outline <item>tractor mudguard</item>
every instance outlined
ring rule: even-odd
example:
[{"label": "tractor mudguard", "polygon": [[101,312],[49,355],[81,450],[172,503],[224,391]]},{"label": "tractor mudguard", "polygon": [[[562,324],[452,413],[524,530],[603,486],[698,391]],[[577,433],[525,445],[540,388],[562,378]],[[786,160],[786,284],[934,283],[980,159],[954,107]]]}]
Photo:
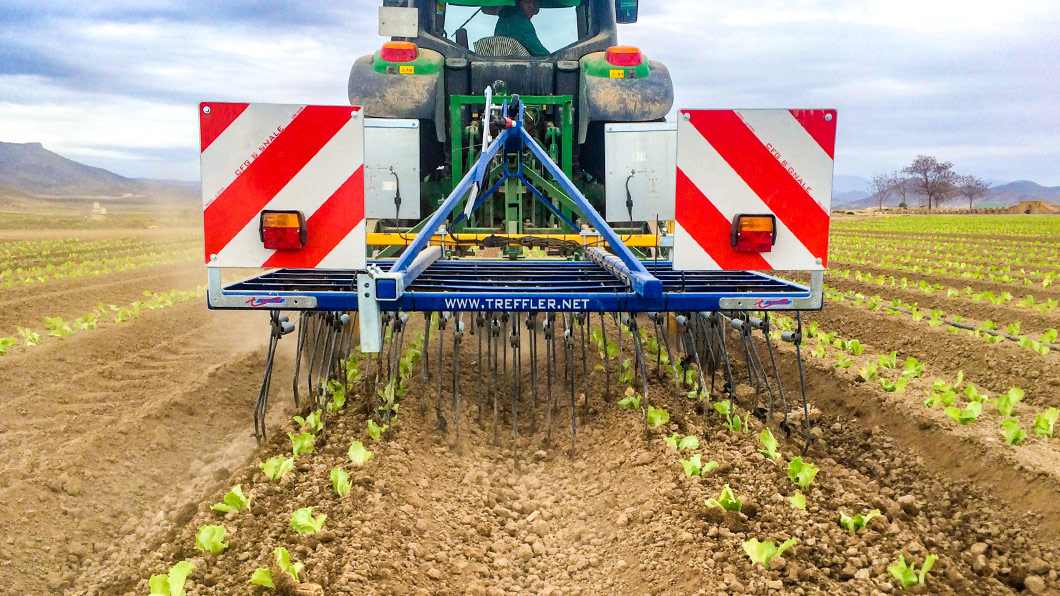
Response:
[{"label": "tractor mudguard", "polygon": [[380,64],[379,54],[364,56],[356,60],[351,70],[348,86],[348,94],[351,105],[362,106],[368,118],[416,119],[434,122],[439,142],[446,140],[445,133],[443,56],[437,52],[420,48],[414,74],[402,74],[399,67],[387,68],[387,63]]},{"label": "tractor mudguard", "polygon": [[648,60],[649,76],[617,78],[596,76],[590,72],[604,59],[603,51],[585,55],[581,61],[581,72],[578,144],[586,143],[590,122],[647,122],[665,118],[672,108],[674,100],[673,83],[668,69],[660,62]]}]

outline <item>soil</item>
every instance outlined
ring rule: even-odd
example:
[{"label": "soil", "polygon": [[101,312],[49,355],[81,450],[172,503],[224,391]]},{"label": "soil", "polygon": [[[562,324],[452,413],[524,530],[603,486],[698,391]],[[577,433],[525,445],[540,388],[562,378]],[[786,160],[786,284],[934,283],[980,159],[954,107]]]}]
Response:
[{"label": "soil", "polygon": [[[340,413],[327,413],[313,453],[299,457],[292,472],[276,483],[266,479],[257,463],[290,452],[292,340],[283,340],[271,400],[268,441],[259,447],[249,435],[268,333],[264,315],[207,311],[199,300],[12,352],[0,359],[0,406],[0,500],[13,505],[0,510],[0,594],[144,595],[150,577],[185,559],[196,564],[187,584],[189,596],[274,593],[248,583],[256,567],[272,568],[279,594],[552,594],[684,594],[875,595],[901,592],[887,570],[901,555],[919,566],[929,553],[940,556],[924,585],[909,592],[937,594],[1059,594],[1060,439],[1033,438],[1017,448],[1000,441],[997,412],[983,413],[983,423],[961,427],[920,403],[933,377],[952,378],[960,368],[978,386],[995,394],[1015,385],[1027,390],[1021,417],[1060,401],[1056,354],[1044,357],[830,301],[823,312],[810,315],[823,329],[861,340],[867,351],[847,370],[806,354],[806,377],[814,441],[804,456],[821,470],[806,490],[807,511],[795,510],[787,499],[796,492],[785,463],[806,447],[791,346],[781,346],[778,358],[791,412],[789,437],[773,419],[781,457],[776,463],[758,452],[764,420],[752,417],[753,431],[734,434],[710,405],[689,400],[649,365],[651,405],[669,410],[671,421],[646,433],[642,416],[615,404],[623,389],[612,372],[610,397],[597,351],[589,346],[587,415],[580,361],[574,370],[577,440],[571,456],[570,390],[562,368],[552,376],[555,411],[551,442],[546,444],[544,366],[540,364],[533,395],[524,337],[518,442],[513,445],[510,393],[499,401],[500,421],[495,431],[487,381],[481,424],[477,393],[494,371],[479,371],[475,336],[465,336],[460,366],[461,415],[453,412],[451,361],[439,362],[437,334],[430,343],[430,377],[424,385],[418,363],[393,430],[377,442],[367,436],[365,412],[376,387],[362,380]],[[160,267],[163,288],[139,271],[99,277],[104,286],[70,292],[91,309],[123,292],[193,288],[203,283],[201,266]],[[859,365],[893,349],[926,363],[925,373],[902,394],[887,394],[856,379]],[[699,437],[702,460],[720,464],[702,477],[685,477],[678,453],[661,439],[675,432]],[[740,545],[750,539],[799,542],[767,568],[751,564]],[[205,524],[225,525],[227,550],[213,557],[195,549],[195,533]],[[293,510],[309,506],[327,517],[322,533],[302,537],[288,526]],[[249,510],[224,514],[209,509],[236,483],[254,497]],[[282,582],[271,551],[282,545],[305,567],[298,584]],[[742,512],[724,512],[704,505],[728,484],[743,502]],[[856,534],[839,527],[839,513],[866,513],[873,508],[883,513]],[[342,499],[333,493],[328,472],[340,466],[350,473],[354,488]],[[42,320],[55,299],[23,302],[22,320]],[[375,454],[361,469],[350,463],[346,452],[357,439]],[[437,375],[444,375],[442,400],[447,432],[435,428]],[[742,417],[755,391],[742,383],[735,392]],[[624,340],[623,357],[632,355],[632,340]]]}]

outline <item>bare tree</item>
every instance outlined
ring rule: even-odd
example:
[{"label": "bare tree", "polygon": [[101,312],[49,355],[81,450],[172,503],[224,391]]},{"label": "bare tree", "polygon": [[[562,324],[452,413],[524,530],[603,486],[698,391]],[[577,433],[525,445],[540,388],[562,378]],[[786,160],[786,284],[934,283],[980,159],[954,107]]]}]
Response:
[{"label": "bare tree", "polygon": [[882,212],[885,200],[889,196],[893,193],[895,185],[898,183],[898,179],[892,174],[877,174],[872,177],[870,183],[870,188],[876,201],[878,206],[878,210]]},{"label": "bare tree", "polygon": [[954,180],[956,176],[951,162],[940,162],[933,156],[918,155],[909,166],[905,167],[902,171],[911,176],[914,181],[917,192],[925,198],[929,210],[948,200],[954,196]]},{"label": "bare tree", "polygon": [[899,199],[899,207],[906,207],[908,204],[908,196],[910,192],[910,184],[911,180],[905,175],[903,171],[896,171],[890,176],[894,181],[893,191]]},{"label": "bare tree", "polygon": [[986,195],[991,184],[988,182],[984,182],[981,178],[971,175],[959,176],[957,180],[956,190],[959,195],[968,200],[969,212],[973,209],[974,202]]}]

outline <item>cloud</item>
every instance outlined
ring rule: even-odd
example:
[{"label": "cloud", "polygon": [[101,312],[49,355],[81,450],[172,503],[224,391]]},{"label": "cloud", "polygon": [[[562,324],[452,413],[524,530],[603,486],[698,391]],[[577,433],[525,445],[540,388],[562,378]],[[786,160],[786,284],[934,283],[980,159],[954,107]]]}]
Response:
[{"label": "cloud", "polygon": [[[768,0],[748,4],[715,0],[643,1],[638,24],[620,26],[621,41],[639,46],[652,58],[667,63],[674,78],[678,107],[836,107],[840,112],[836,172],[867,176],[901,167],[921,152],[954,162],[959,170],[993,178],[1028,178],[1060,186],[1054,155],[1060,152],[1060,80],[1053,76],[1060,49],[1060,13],[1053,2],[1027,0],[1016,3],[944,0]],[[128,175],[197,179],[197,102],[204,100],[239,100],[293,103],[346,103],[346,82],[352,61],[375,50],[382,41],[376,34],[376,2],[327,3],[238,1],[195,3],[157,0],[134,2],[34,2],[7,0],[0,10],[0,141],[38,141],[66,155]]]}]

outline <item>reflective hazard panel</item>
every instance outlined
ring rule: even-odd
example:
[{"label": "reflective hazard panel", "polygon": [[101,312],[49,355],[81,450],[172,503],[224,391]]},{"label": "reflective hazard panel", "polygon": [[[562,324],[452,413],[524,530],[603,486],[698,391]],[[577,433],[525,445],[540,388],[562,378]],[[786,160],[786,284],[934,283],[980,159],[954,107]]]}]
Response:
[{"label": "reflective hazard panel", "polygon": [[[683,110],[678,118],[674,264],[676,270],[818,270],[826,267],[837,116],[834,110]],[[772,216],[776,219],[774,244],[759,243],[763,252],[748,252],[745,243],[738,252],[735,245],[740,231],[732,228],[739,216]]]},{"label": "reflective hazard panel", "polygon": [[[364,204],[364,119],[359,107],[204,102],[200,106],[201,165],[206,264],[217,267],[268,268],[361,269],[366,266],[366,226]],[[305,227],[304,243],[295,243],[284,251],[265,248],[262,211],[298,214]]]}]

